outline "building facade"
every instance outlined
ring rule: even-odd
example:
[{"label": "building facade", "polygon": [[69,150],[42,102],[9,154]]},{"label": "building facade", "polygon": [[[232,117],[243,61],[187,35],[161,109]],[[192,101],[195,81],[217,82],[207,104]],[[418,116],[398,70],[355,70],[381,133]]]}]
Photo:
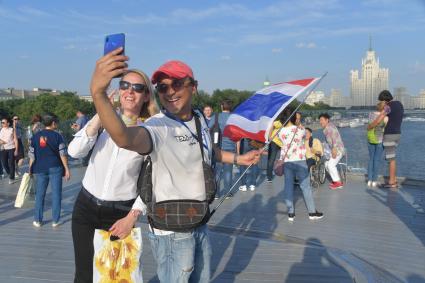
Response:
[{"label": "building facade", "polygon": [[380,68],[379,58],[377,58],[375,52],[370,46],[369,50],[366,53],[366,57],[362,59],[361,77],[358,70],[351,70],[350,75],[351,86],[350,90],[351,106],[358,106],[362,107],[375,105],[379,94],[383,89],[388,89],[389,85],[389,72],[388,68]]}]

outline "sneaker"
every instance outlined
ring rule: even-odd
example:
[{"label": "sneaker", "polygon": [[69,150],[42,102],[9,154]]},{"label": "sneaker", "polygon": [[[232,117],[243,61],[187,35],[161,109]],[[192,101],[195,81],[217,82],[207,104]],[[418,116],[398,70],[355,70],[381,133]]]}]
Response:
[{"label": "sneaker", "polygon": [[329,187],[331,190],[342,189],[343,187],[343,183],[339,181],[337,182],[332,182],[329,186]]},{"label": "sneaker", "polygon": [[377,186],[378,188],[379,184],[377,181],[373,181],[371,185],[371,186],[376,188]]},{"label": "sneaker", "polygon": [[246,185],[242,185],[244,186],[240,186],[239,189],[241,191],[246,192],[247,190],[247,189]]},{"label": "sneaker", "polygon": [[266,182],[268,183],[272,183],[272,180],[267,179]]},{"label": "sneaker", "polygon": [[216,195],[214,199],[216,200],[219,199],[219,196]]},{"label": "sneaker", "polygon": [[373,182],[370,180],[367,182],[367,186],[370,187],[371,187]]},{"label": "sneaker", "polygon": [[41,223],[36,221],[33,221],[33,226],[39,228],[41,227]]},{"label": "sneaker", "polygon": [[226,197],[225,199],[229,199],[233,197],[233,194],[231,193],[229,193]]},{"label": "sneaker", "polygon": [[309,219],[311,220],[315,220],[323,218],[323,213],[317,211],[313,213],[309,213]]},{"label": "sneaker", "polygon": [[7,183],[12,184],[18,181],[15,179],[9,179],[9,182]]},{"label": "sneaker", "polygon": [[249,187],[250,191],[255,191],[256,187],[255,185],[250,185]]},{"label": "sneaker", "polygon": [[59,226],[60,225],[62,224],[59,222],[53,222],[52,225],[53,228],[55,228]]},{"label": "sneaker", "polygon": [[295,213],[288,213],[288,221],[293,222],[295,217]]}]

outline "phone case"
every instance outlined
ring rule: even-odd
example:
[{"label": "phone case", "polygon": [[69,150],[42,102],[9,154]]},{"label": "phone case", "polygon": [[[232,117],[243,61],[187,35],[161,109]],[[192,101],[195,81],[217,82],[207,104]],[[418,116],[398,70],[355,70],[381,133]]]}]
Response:
[{"label": "phone case", "polygon": [[104,50],[104,55],[105,55],[116,49],[120,47],[122,47],[124,48],[122,54],[125,54],[124,50],[125,48],[125,34],[123,33],[118,33],[120,34],[115,34],[107,35],[105,39]]}]

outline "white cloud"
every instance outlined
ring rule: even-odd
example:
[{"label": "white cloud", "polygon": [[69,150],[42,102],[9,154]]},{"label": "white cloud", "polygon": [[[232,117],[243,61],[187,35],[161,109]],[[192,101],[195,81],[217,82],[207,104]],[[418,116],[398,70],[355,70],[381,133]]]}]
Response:
[{"label": "white cloud", "polygon": [[272,53],[281,53],[282,52],[282,48],[272,48],[271,52],[272,50]]},{"label": "white cloud", "polygon": [[223,61],[227,61],[231,60],[231,57],[227,55],[223,55],[223,57],[222,55],[220,59]]},{"label": "white cloud", "polygon": [[36,16],[40,17],[41,16],[48,16],[49,14],[47,12],[37,9],[27,6],[23,6],[23,7],[18,8],[19,11],[23,13],[33,17]]},{"label": "white cloud", "polygon": [[67,45],[63,47],[65,50],[71,50],[76,48],[76,46],[72,44],[68,45]]},{"label": "white cloud", "polygon": [[307,43],[301,42],[299,44],[298,42],[295,46],[298,48],[305,48],[310,49],[315,48],[317,47],[316,43],[312,42]]}]

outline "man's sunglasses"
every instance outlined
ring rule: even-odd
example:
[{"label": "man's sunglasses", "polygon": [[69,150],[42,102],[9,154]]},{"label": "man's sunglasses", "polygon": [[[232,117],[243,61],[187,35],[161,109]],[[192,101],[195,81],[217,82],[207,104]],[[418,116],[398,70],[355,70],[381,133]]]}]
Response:
[{"label": "man's sunglasses", "polygon": [[159,93],[167,93],[170,87],[176,92],[182,89],[182,88],[191,84],[196,84],[196,81],[195,81],[191,79],[189,80],[190,84],[185,85],[185,83],[187,80],[187,78],[184,78],[180,79],[174,79],[171,84],[159,83],[156,85],[156,89],[158,92]]},{"label": "man's sunglasses", "polygon": [[130,88],[134,91],[139,93],[143,93],[147,91],[148,88],[147,87],[145,84],[137,83],[133,84],[129,82],[125,81],[121,81],[120,80],[119,85],[120,90],[127,90]]}]

